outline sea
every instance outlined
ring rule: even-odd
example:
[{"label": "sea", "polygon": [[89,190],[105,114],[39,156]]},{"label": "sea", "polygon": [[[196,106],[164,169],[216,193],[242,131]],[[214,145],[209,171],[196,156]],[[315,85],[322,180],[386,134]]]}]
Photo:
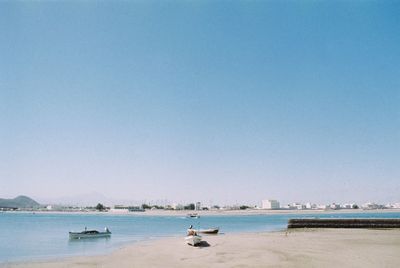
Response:
[{"label": "sea", "polygon": [[[143,215],[139,212],[129,214],[117,215],[108,213],[100,214],[48,213],[36,213],[4,212],[0,213],[0,263],[39,260],[47,260],[72,256],[96,255],[110,252],[120,247],[140,241],[157,239],[167,237],[184,237],[187,229],[191,224],[197,229],[203,228],[220,227],[221,235],[233,233],[278,231],[286,229],[288,220],[292,218],[400,218],[400,212],[329,213],[249,215],[203,215],[199,218],[190,218],[182,216],[153,216]],[[106,226],[112,233],[111,238],[96,238],[76,240],[69,240],[68,231],[81,231],[86,228],[91,229],[103,230]]]}]

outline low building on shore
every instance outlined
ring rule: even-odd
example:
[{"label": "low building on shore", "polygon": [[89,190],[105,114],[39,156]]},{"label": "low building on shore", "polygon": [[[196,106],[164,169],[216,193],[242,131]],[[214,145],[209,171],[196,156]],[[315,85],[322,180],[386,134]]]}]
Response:
[{"label": "low building on shore", "polygon": [[175,210],[183,210],[184,209],[184,205],[176,203],[173,203],[171,206],[172,209]]},{"label": "low building on shore", "polygon": [[362,205],[362,209],[367,210],[383,209],[386,207],[383,205],[371,202],[367,202],[369,203],[366,203]]}]

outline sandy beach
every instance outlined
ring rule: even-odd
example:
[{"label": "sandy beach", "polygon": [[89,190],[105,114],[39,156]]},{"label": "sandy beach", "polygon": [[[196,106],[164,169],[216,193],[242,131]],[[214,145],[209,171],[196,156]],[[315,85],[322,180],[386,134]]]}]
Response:
[{"label": "sandy beach", "polygon": [[240,234],[223,234],[215,236],[203,236],[204,244],[200,247],[192,247],[185,244],[182,237],[162,239],[155,241],[142,242],[119,249],[112,253],[107,255],[84,257],[78,257],[41,262],[30,262],[3,264],[1,267],[37,268],[42,267],[400,267],[400,230],[330,229],[309,229],[307,230],[295,230],[287,233],[283,232]]}]

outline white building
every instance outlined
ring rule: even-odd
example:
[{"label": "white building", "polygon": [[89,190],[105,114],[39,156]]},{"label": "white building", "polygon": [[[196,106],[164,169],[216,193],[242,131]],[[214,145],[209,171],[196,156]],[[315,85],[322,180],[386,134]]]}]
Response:
[{"label": "white building", "polygon": [[391,207],[396,209],[400,209],[400,203],[394,203]]},{"label": "white building", "polygon": [[195,210],[201,210],[201,202],[196,202],[195,206]]},{"label": "white building", "polygon": [[358,205],[354,203],[345,203],[347,204],[343,204],[341,207],[341,208],[348,209],[355,209],[353,208],[358,207]]},{"label": "white building", "polygon": [[340,207],[340,204],[333,203],[328,207],[331,209],[336,210],[340,209],[341,205]]},{"label": "white building", "polygon": [[306,202],[305,208],[308,209],[317,209],[317,205],[309,202],[307,204]]},{"label": "white building", "polygon": [[372,203],[368,202],[370,203],[366,203],[362,205],[362,208],[366,210],[376,209],[380,209],[384,208],[384,205],[376,204],[377,203]]},{"label": "white building", "polygon": [[262,200],[262,209],[279,209],[280,207],[280,203],[276,200]]},{"label": "white building", "polygon": [[324,210],[328,209],[329,205],[322,204],[318,204],[320,205],[317,205],[317,209]]},{"label": "white building", "polygon": [[306,208],[306,206],[300,203],[295,202],[291,204],[289,204],[289,208],[292,209],[302,210]]},{"label": "white building", "polygon": [[129,212],[128,207],[129,206],[121,205],[115,205],[114,208],[110,209],[110,212],[113,213],[127,213]]}]

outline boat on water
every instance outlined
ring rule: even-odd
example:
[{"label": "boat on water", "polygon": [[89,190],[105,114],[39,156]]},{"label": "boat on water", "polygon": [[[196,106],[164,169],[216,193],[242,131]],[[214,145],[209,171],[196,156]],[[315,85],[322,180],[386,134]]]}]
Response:
[{"label": "boat on water", "polygon": [[87,230],[85,227],[85,230],[81,232],[69,232],[69,238],[72,239],[77,239],[90,238],[109,237],[111,236],[111,233],[107,227],[106,227],[104,232],[100,232],[96,230]]},{"label": "boat on water", "polygon": [[203,229],[201,229],[197,231],[197,233],[210,234],[218,234],[219,230],[219,227],[215,228]]},{"label": "boat on water", "polygon": [[194,234],[196,235],[189,235],[185,237],[185,240],[187,244],[194,246],[198,245],[202,241],[202,237],[200,235]]},{"label": "boat on water", "polygon": [[201,216],[196,213],[191,213],[187,215],[187,217],[192,218],[201,218],[199,217]]}]

